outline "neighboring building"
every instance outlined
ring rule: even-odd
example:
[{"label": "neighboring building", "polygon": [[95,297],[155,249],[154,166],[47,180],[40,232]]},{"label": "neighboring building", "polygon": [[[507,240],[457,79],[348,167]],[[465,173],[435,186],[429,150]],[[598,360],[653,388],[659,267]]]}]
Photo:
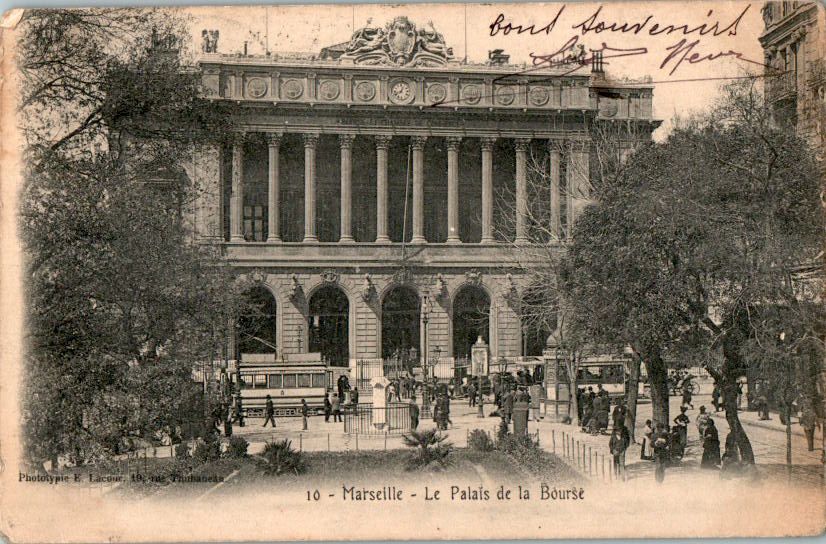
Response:
[{"label": "neighboring building", "polygon": [[778,120],[788,122],[797,127],[801,135],[805,136],[818,153],[822,161],[826,152],[826,63],[826,12],[822,3],[813,1],[781,1],[766,3],[762,10],[765,28],[760,40],[765,55],[766,93]]},{"label": "neighboring building", "polygon": [[363,28],[348,43],[328,47],[319,55],[220,55],[208,39],[200,63],[206,92],[213,100],[240,104],[239,124],[244,131],[230,147],[205,151],[189,169],[204,191],[195,220],[204,240],[220,244],[228,260],[249,283],[251,296],[260,301],[266,320],[242,318],[235,352],[278,351],[285,354],[320,351],[333,363],[357,368],[355,362],[426,350],[429,358],[465,358],[479,335],[490,345],[492,358],[540,355],[550,331],[523,331],[519,316],[520,278],[511,272],[513,238],[526,240],[526,172],[532,156],[544,157],[549,168],[553,221],[561,237],[589,194],[589,125],[603,120],[641,128],[647,138],[658,124],[652,118],[652,87],[614,84],[605,79],[600,63],[573,71],[570,65],[541,70],[506,64],[507,56],[495,51],[486,65],[452,61],[452,52],[434,28],[420,29],[403,16],[380,28]]}]

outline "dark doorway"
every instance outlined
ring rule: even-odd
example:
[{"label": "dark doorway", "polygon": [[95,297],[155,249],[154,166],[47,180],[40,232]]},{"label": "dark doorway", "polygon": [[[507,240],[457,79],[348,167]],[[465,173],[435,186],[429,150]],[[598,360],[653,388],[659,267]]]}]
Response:
[{"label": "dark doorway", "polygon": [[547,286],[539,285],[532,285],[526,291],[521,301],[522,356],[542,356],[547,344],[548,337],[556,330],[557,322],[557,304],[553,293]]},{"label": "dark doorway", "polygon": [[392,289],[383,298],[381,318],[382,322],[382,357],[387,358],[397,353],[400,355],[409,354],[412,347],[418,353],[420,349],[420,303],[418,295],[411,288],[399,286]]},{"label": "dark doorway", "polygon": [[276,317],[276,302],[274,297],[268,289],[262,286],[256,286],[246,291],[243,296],[243,300],[239,315],[237,331],[237,338],[238,354],[247,353],[275,353],[277,346]]},{"label": "dark doorway", "polygon": [[490,299],[482,288],[474,286],[465,286],[460,289],[455,298],[453,305],[453,356],[457,359],[469,357],[472,345],[476,342],[480,335],[489,346],[490,342],[489,335]]},{"label": "dark doorway", "polygon": [[347,296],[340,288],[333,286],[326,286],[313,293],[309,303],[308,329],[309,333],[309,352],[321,352],[325,360],[334,366],[349,366],[349,302]]}]

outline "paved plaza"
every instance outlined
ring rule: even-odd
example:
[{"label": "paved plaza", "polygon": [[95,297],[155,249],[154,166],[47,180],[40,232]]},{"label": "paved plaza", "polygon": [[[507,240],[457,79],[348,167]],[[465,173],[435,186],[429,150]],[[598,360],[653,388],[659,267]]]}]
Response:
[{"label": "paved plaza", "polygon": [[[759,421],[756,412],[740,412],[740,419],[750,439],[760,473],[773,478],[791,479],[795,482],[822,486],[822,432],[817,430],[814,451],[807,451],[806,441],[796,417],[792,420],[792,455],[793,465],[791,476],[787,474],[785,428],[774,413],[770,421]],[[234,434],[243,436],[250,441],[250,453],[260,452],[268,440],[288,438],[294,446],[305,451],[344,451],[394,449],[404,448],[400,434],[357,435],[345,433],[343,423],[325,422],[323,416],[314,416],[309,418],[309,429],[303,432],[301,418],[278,418],[276,429],[262,427],[263,419],[247,419],[244,428],[234,427]],[[584,433],[576,426],[543,419],[539,422],[529,421],[528,428],[530,433],[537,435],[542,448],[559,456],[591,478],[610,481],[610,456],[608,448],[609,436]],[[714,415],[710,395],[702,394],[694,398],[695,409],[686,412],[692,421],[688,431],[688,443],[685,456],[680,466],[668,468],[667,479],[693,477],[699,469],[702,450],[695,421],[700,405],[705,405],[715,418],[719,432],[722,450],[729,429],[722,411]],[[485,404],[485,418],[478,418],[476,408],[469,407],[465,399],[454,399],[451,403],[451,419],[453,424],[445,433],[453,444],[459,447],[466,447],[470,432],[480,428],[494,436],[501,421],[500,417],[488,417],[494,408],[492,404]],[[627,453],[628,479],[653,479],[654,463],[639,459],[645,420],[651,418],[651,402],[639,404],[636,431],[637,443],[631,445]],[[673,419],[679,412],[680,397],[671,397],[670,414]],[[585,447],[587,457],[584,468],[581,456],[574,455],[566,441],[580,451]],[[433,427],[434,423],[423,416],[419,428]]]}]

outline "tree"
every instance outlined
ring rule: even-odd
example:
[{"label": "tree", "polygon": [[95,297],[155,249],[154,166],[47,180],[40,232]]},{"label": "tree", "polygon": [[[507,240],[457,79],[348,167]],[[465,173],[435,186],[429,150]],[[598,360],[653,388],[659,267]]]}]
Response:
[{"label": "tree", "polygon": [[213,362],[228,333],[235,293],[230,272],[212,248],[198,244],[191,228],[191,207],[200,190],[181,167],[204,144],[220,144],[232,126],[226,112],[202,100],[198,73],[181,64],[182,40],[174,32],[182,26],[174,11],[102,9],[98,10],[34,10],[27,13],[20,28],[20,67],[26,90],[21,103],[27,162],[19,218],[30,280],[26,288],[28,332],[24,406],[27,453],[34,463],[68,453],[76,463],[119,451],[131,436],[149,436],[165,427],[181,423],[182,409],[197,390],[191,376],[195,367]]},{"label": "tree", "polygon": [[[589,126],[588,140],[551,141],[549,147],[541,151],[533,147],[528,157],[526,181],[526,237],[523,241],[515,239],[517,210],[515,195],[504,189],[495,201],[500,208],[495,216],[500,220],[495,226],[500,238],[511,240],[513,260],[505,263],[506,271],[516,270],[520,279],[522,295],[517,306],[523,328],[541,330],[551,333],[558,358],[563,362],[572,392],[576,393],[580,363],[585,355],[600,352],[622,353],[626,347],[620,339],[605,335],[597,337],[589,326],[593,320],[583,316],[584,307],[571,300],[564,284],[570,272],[568,258],[572,240],[573,220],[587,201],[600,201],[628,167],[627,158],[649,138],[653,127],[646,124],[617,121],[598,121]],[[628,384],[629,421],[635,420],[638,371],[634,373],[632,364],[632,378]],[[571,416],[575,417],[579,408],[572,393]],[[588,161],[573,160],[575,156],[580,157],[587,153]]]},{"label": "tree", "polygon": [[[769,308],[798,307],[807,297],[787,280],[792,270],[816,256],[823,233],[823,216],[820,207],[817,167],[810,149],[794,133],[773,123],[753,82],[727,87],[718,104],[705,113],[678,126],[664,142],[649,145],[631,157],[628,169],[595,205],[589,207],[577,221],[570,253],[570,297],[584,318],[595,319],[594,330],[608,337],[624,338],[645,363],[651,380],[655,420],[667,424],[667,391],[664,387],[665,360],[688,356],[708,361],[709,371],[721,387],[727,420],[745,461],[754,463],[752,449],[737,415],[737,387],[739,379],[756,366],[749,340],[776,333],[755,317]],[[799,321],[812,338],[822,338],[810,316]]]}]

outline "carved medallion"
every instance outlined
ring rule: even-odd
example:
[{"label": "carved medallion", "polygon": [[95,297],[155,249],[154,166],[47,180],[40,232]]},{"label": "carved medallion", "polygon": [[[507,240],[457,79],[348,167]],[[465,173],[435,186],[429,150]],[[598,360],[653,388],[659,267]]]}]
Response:
[{"label": "carved medallion", "polygon": [[530,103],[534,106],[543,106],[548,103],[550,97],[550,93],[547,87],[532,87],[529,92],[529,99]]},{"label": "carved medallion", "polygon": [[609,98],[601,97],[599,103],[599,112],[601,116],[608,117],[613,117],[617,114],[618,110],[618,99]]},{"label": "carved medallion", "polygon": [[263,78],[255,77],[249,79],[247,83],[247,91],[248,95],[254,98],[261,98],[266,94],[267,90],[267,82]]},{"label": "carved medallion", "polygon": [[394,80],[389,83],[388,94],[391,101],[398,104],[407,104],[413,101],[415,94],[414,89],[411,83],[405,80],[400,79],[398,80]]},{"label": "carved medallion", "polygon": [[428,102],[433,103],[442,103],[446,99],[447,93],[445,86],[439,83],[434,83],[427,86],[427,98]]},{"label": "carved medallion", "polygon": [[466,272],[465,274],[466,280],[469,284],[477,286],[481,284],[482,277],[479,271],[474,269]]},{"label": "carved medallion", "polygon": [[355,87],[355,91],[354,95],[359,101],[366,102],[372,101],[375,97],[376,93],[376,85],[372,82],[366,81],[362,81],[357,83]]},{"label": "carved medallion", "polygon": [[282,85],[282,95],[289,99],[298,99],[302,95],[303,91],[303,87],[302,82],[294,79],[284,80],[284,82]]},{"label": "carved medallion", "polygon": [[482,95],[482,91],[481,86],[472,84],[462,86],[461,95],[462,101],[466,104],[474,105],[480,102]]},{"label": "carved medallion", "polygon": [[340,93],[340,86],[338,81],[327,80],[320,83],[319,88],[319,96],[323,99],[329,101],[337,99]]},{"label": "carved medallion", "polygon": [[329,269],[321,273],[321,278],[324,283],[337,283],[339,278],[338,274],[335,270]]},{"label": "carved medallion", "polygon": [[266,274],[260,269],[256,268],[251,271],[247,274],[247,279],[251,282],[255,284],[259,284],[263,283],[266,279]]},{"label": "carved medallion", "polygon": [[506,106],[510,105],[514,102],[516,94],[515,89],[511,86],[497,86],[495,92],[496,102],[497,104]]}]

